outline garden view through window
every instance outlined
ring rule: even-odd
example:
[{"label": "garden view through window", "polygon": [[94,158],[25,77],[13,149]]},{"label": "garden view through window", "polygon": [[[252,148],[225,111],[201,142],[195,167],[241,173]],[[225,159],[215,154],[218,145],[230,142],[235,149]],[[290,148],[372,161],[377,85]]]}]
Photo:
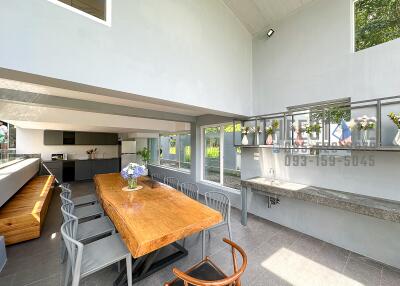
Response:
[{"label": "garden view through window", "polygon": [[240,189],[240,179],[241,157],[241,149],[234,146],[233,141],[233,132],[237,132],[236,136],[240,136],[241,131],[239,123],[235,127],[231,124],[222,124],[203,128],[203,176],[203,180],[208,181],[232,188],[236,189]]},{"label": "garden view through window", "polygon": [[377,45],[396,39],[400,37],[400,0],[357,0],[354,2],[355,36],[355,51],[358,51]]},{"label": "garden view through window", "polygon": [[180,169],[190,170],[191,164],[191,137],[189,132],[183,132],[185,133],[168,134],[164,134],[157,138],[152,138],[148,140],[148,145],[151,155],[150,159],[150,163],[169,167],[173,168]]}]

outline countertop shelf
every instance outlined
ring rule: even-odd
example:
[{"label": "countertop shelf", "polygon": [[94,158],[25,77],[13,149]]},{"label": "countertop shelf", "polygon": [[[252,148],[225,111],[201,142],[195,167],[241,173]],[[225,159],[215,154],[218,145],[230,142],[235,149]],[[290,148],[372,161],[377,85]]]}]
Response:
[{"label": "countertop shelf", "polygon": [[307,201],[326,206],[340,209],[389,221],[400,223],[400,201],[396,201],[374,197],[340,191],[313,186],[304,185],[290,182],[278,181],[274,183],[271,179],[260,177],[253,178],[241,181],[242,187],[249,188],[275,195]]}]

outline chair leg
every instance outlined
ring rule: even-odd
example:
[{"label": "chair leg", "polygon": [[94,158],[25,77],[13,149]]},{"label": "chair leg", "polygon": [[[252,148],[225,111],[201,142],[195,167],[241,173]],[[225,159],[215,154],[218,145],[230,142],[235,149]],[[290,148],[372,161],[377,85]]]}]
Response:
[{"label": "chair leg", "polygon": [[227,225],[229,234],[229,238],[232,242],[233,241],[232,236],[232,234],[230,222],[227,223]]},{"label": "chair leg", "polygon": [[185,246],[185,242],[186,238],[184,238],[182,244],[183,249]]},{"label": "chair leg", "polygon": [[207,230],[209,238],[210,240],[211,238],[211,234],[210,230]]},{"label": "chair leg", "polygon": [[130,254],[129,254],[126,259],[127,278],[128,282],[128,286],[132,286],[132,258]]},{"label": "chair leg", "polygon": [[68,286],[70,278],[71,270],[71,264],[69,259],[67,259],[66,270],[64,282],[64,286]]}]

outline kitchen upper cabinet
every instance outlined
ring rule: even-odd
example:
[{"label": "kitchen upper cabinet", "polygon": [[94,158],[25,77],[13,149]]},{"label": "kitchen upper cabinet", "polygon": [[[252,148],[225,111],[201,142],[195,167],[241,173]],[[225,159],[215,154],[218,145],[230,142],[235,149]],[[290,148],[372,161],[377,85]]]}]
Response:
[{"label": "kitchen upper cabinet", "polygon": [[44,135],[44,145],[118,145],[118,134],[114,133],[87,132],[79,132],[63,131],[45,130]]},{"label": "kitchen upper cabinet", "polygon": [[63,145],[63,131],[51,130],[44,130],[44,145]]}]

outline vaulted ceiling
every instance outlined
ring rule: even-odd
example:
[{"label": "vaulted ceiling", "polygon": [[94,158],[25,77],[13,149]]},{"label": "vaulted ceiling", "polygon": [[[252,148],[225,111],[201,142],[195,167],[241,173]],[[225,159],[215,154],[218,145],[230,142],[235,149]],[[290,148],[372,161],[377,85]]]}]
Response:
[{"label": "vaulted ceiling", "polygon": [[300,8],[306,4],[316,0],[223,0],[225,3],[234,13],[253,36],[273,27],[274,24],[282,19],[295,13]]}]

